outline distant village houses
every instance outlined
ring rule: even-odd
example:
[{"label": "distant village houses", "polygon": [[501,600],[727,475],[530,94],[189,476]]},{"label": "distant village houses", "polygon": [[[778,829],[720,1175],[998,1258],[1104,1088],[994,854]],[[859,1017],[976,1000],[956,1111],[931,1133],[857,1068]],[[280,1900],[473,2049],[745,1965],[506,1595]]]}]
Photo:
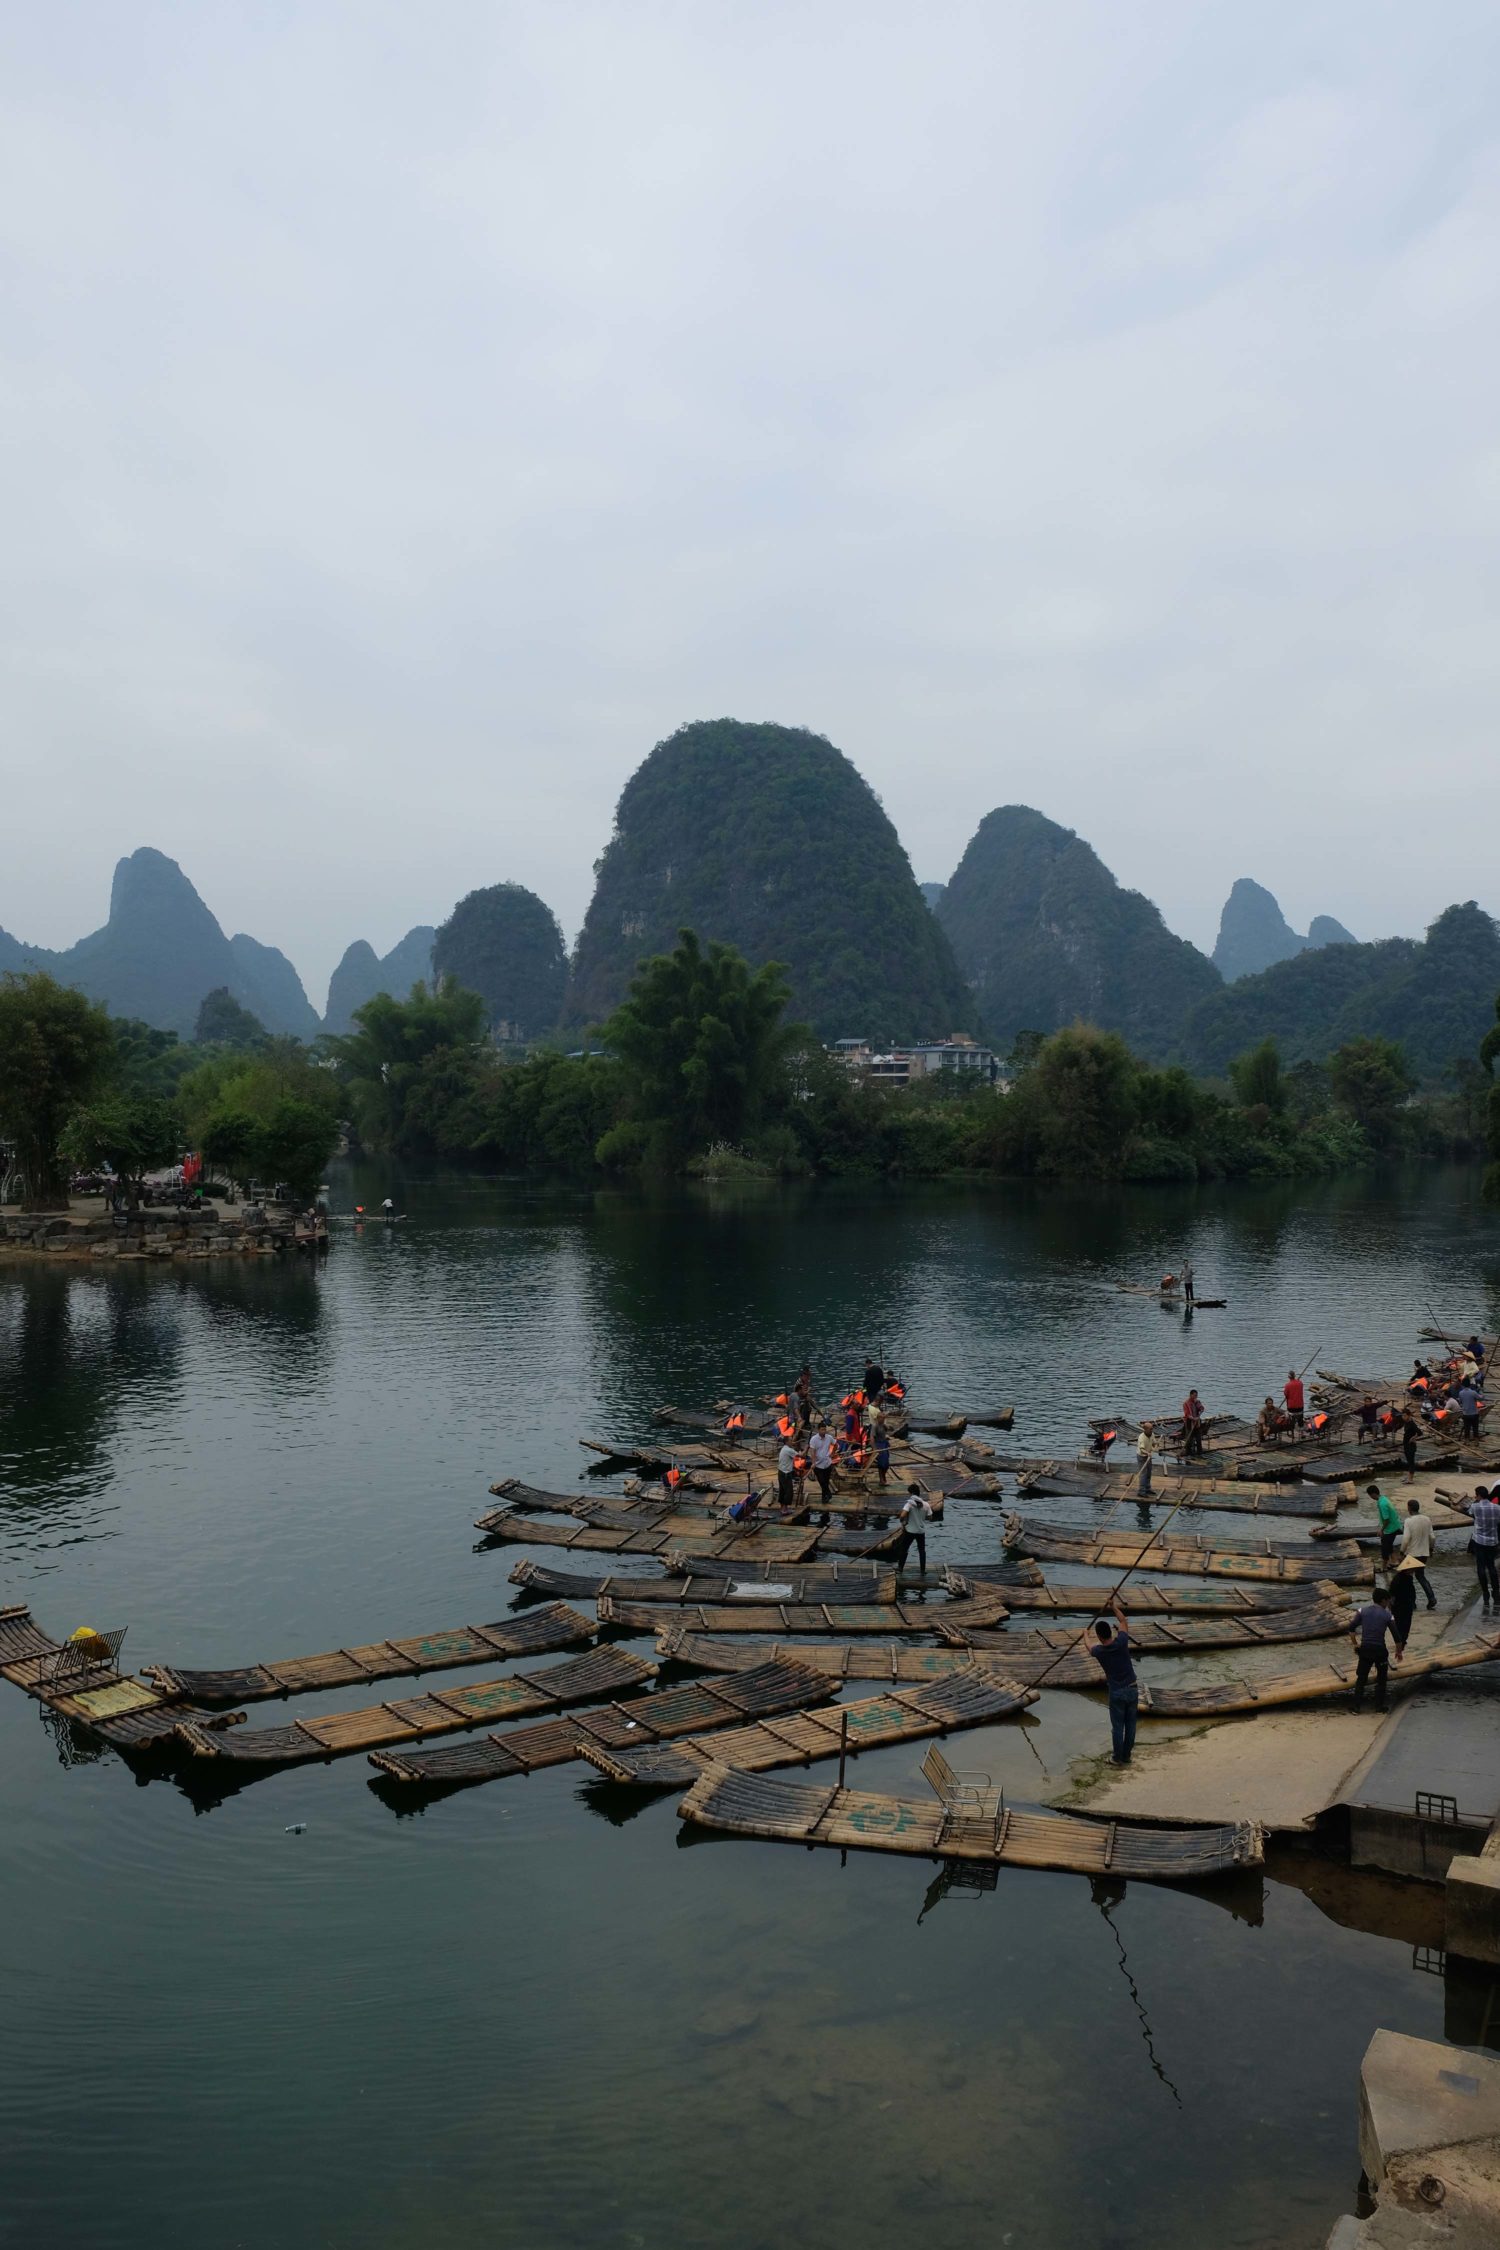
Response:
[{"label": "distant village houses", "polygon": [[1010,1082],[996,1053],[964,1034],[956,1033],[944,1040],[876,1048],[868,1038],[850,1037],[832,1042],[828,1050],[851,1071],[880,1082],[905,1085],[941,1071],[955,1071],[992,1085],[998,1092],[1009,1092]]}]

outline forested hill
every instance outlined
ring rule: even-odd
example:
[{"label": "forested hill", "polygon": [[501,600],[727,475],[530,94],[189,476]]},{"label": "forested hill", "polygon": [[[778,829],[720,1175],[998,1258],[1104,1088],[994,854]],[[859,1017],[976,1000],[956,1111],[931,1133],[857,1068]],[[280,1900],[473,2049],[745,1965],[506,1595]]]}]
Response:
[{"label": "forested hill", "polygon": [[993,811],[982,821],[934,911],[975,994],[988,1033],[1003,1046],[1022,1030],[1050,1032],[1081,1018],[1118,1033],[1150,1059],[1164,1059],[1175,1049],[1187,1013],[1222,986],[1217,970],[1197,949],[1168,930],[1157,908],[1144,895],[1123,889],[1083,839],[1030,808],[1010,806]]},{"label": "forested hill", "polygon": [[535,893],[516,882],[502,882],[471,892],[457,904],[447,921],[437,930],[432,949],[433,973],[452,978],[484,999],[489,1027],[502,1037],[533,1040],[551,1033],[559,1020],[566,986],[567,962],[561,930],[553,913]]},{"label": "forested hill", "polygon": [[624,789],[575,957],[566,1014],[573,1025],[600,1021],[619,1003],[641,958],[670,950],[683,927],[736,946],[753,964],[780,959],[790,972],[792,1015],[806,1019],[821,1037],[913,1038],[975,1028],[975,1009],[939,923],[927,907],[895,830],[866,781],[832,743],[806,730],[725,719],[690,724],[654,749]]},{"label": "forested hill", "polygon": [[1459,1057],[1471,1058],[1494,1019],[1494,994],[1500,986],[1500,933],[1491,917],[1472,902],[1447,908],[1431,926],[1424,941],[1393,939],[1367,944],[1332,944],[1303,953],[1221,990],[1196,1008],[1183,1027],[1180,1056],[1192,1069],[1220,1073],[1233,1058],[1267,1037],[1275,1038],[1284,1062],[1321,1060],[1349,1038],[1379,1035],[1399,1042],[1418,1077],[1432,1083],[1447,1077]]}]

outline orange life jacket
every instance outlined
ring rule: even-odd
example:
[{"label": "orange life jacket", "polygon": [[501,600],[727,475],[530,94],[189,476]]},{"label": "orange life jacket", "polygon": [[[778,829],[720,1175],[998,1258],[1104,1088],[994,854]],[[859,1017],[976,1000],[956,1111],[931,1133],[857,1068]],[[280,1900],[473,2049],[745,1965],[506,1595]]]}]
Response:
[{"label": "orange life jacket", "polygon": [[1328,1421],[1328,1415],[1326,1411],[1315,1414],[1312,1418],[1311,1425],[1314,1431],[1320,1431]]},{"label": "orange life jacket", "polygon": [[796,1473],[804,1476],[810,1464],[807,1459],[799,1455],[795,1458],[794,1467]]},{"label": "orange life jacket", "polygon": [[786,1393],[776,1394],[774,1403],[779,1406],[785,1406],[789,1403],[788,1396]]},{"label": "orange life jacket", "polygon": [[777,1426],[779,1434],[785,1439],[789,1439],[794,1435],[795,1425],[788,1417],[784,1416],[779,1418]]},{"label": "orange life jacket", "polygon": [[892,1380],[888,1380],[886,1387],[888,1395],[900,1399],[905,1397],[904,1387]]},{"label": "orange life jacket", "polygon": [[742,1412],[736,1412],[727,1419],[724,1425],[725,1432],[738,1430],[744,1427],[745,1418]]},{"label": "orange life jacket", "polygon": [[682,1472],[674,1466],[669,1468],[666,1474],[665,1481],[669,1487],[675,1488],[680,1481]]}]

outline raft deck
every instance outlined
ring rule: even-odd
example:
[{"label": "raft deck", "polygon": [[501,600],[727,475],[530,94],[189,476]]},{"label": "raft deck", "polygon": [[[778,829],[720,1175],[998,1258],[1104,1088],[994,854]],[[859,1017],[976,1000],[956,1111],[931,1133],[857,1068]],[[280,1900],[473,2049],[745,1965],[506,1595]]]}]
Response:
[{"label": "raft deck", "polygon": [[[683,1605],[680,1621],[690,1630],[744,1634],[921,1634],[941,1631],[951,1639],[968,1630],[997,1626],[1008,1614],[1001,1593],[997,1589],[968,1599],[940,1599],[932,1603],[853,1604],[774,1602],[753,1599],[728,1603]],[[664,1622],[660,1605],[621,1600],[611,1594],[598,1597],[598,1620],[634,1631],[654,1631]]]},{"label": "raft deck", "polygon": [[361,1681],[450,1669],[499,1658],[541,1654],[594,1639],[596,1626],[584,1616],[560,1602],[484,1626],[468,1625],[397,1640],[379,1641],[318,1654],[235,1668],[204,1669],[159,1665],[145,1667],[146,1676],[166,1695],[212,1702],[250,1702],[357,1684]]},{"label": "raft deck", "polygon": [[594,1742],[581,1743],[581,1755],[610,1779],[639,1786],[666,1787],[690,1783],[711,1764],[751,1771],[808,1763],[838,1755],[991,1723],[1015,1714],[1036,1700],[1034,1690],[1002,1683],[970,1663],[925,1687],[828,1706],[674,1742],[611,1749]]},{"label": "raft deck", "polygon": [[1091,1473],[1087,1468],[1066,1466],[1032,1472],[1018,1479],[1018,1497],[1080,1497],[1103,1503],[1128,1503],[1141,1506],[1181,1506],[1184,1512],[1262,1513],[1289,1518],[1333,1519],[1340,1505],[1354,1502],[1353,1485],[1307,1493],[1282,1487],[1266,1491],[1220,1481],[1155,1476],[1150,1496],[1137,1493],[1135,1473]]},{"label": "raft deck", "polygon": [[[1252,1679],[1246,1678],[1184,1688],[1141,1683],[1140,1708],[1143,1714],[1166,1717],[1201,1717],[1266,1708],[1273,1705],[1331,1699],[1352,1692],[1357,1663],[1351,1647],[1339,1657],[1318,1660],[1298,1669]],[[1389,1667],[1390,1691],[1401,1692],[1436,1673],[1467,1667],[1500,1657],[1500,1623],[1499,1619],[1460,1639],[1440,1642],[1422,1653],[1409,1646],[1402,1662]]]},{"label": "raft deck", "polygon": [[369,1762],[397,1783],[446,1787],[465,1786],[572,1761],[581,1756],[585,1741],[620,1749],[770,1717],[828,1699],[835,1684],[798,1660],[763,1659],[756,1667],[734,1681],[698,1681],[640,1698],[628,1705],[522,1727],[478,1741],[425,1752],[376,1752]]},{"label": "raft deck", "polygon": [[[112,1661],[81,1662],[70,1643],[57,1641],[36,1624],[27,1604],[0,1609],[0,1675],[40,1704],[83,1727],[122,1752],[148,1751],[171,1739],[177,1722],[186,1714],[180,1696],[121,1672]],[[192,1714],[205,1729],[235,1723],[204,1709]]]},{"label": "raft deck", "polygon": [[922,1802],[868,1792],[782,1780],[726,1767],[712,1767],[691,1787],[678,1809],[681,1817],[706,1827],[799,1844],[874,1850],[1147,1880],[1196,1880],[1263,1863],[1263,1838],[1256,1824],[1155,1830],[1113,1821],[1105,1823],[1027,1807],[998,1805],[993,1816],[975,1816],[938,1801]]},{"label": "raft deck", "polygon": [[[1330,1588],[1328,1599],[1277,1615],[1172,1622],[1131,1618],[1131,1647],[1137,1655],[1194,1655],[1221,1649],[1274,1646],[1296,1641],[1333,1638],[1349,1631],[1350,1607]],[[960,1664],[971,1655],[1019,1683],[1097,1689],[1103,1680],[1085,1632],[1074,1630],[953,1630],[941,1636]],[[841,1678],[935,1678],[947,1667],[915,1659],[942,1655],[942,1650],[911,1650],[889,1642],[826,1641],[796,1644],[799,1657]],[[675,1621],[657,1626],[657,1657],[717,1672],[745,1668],[764,1658],[767,1645],[748,1646],[731,1635],[705,1633]],[[787,1653],[794,1644],[772,1644],[772,1653]]]},{"label": "raft deck", "polygon": [[[1126,1598],[1131,1615],[1200,1614],[1246,1614],[1275,1612],[1320,1598],[1317,1583],[1298,1582],[1264,1587],[1225,1581],[1214,1585],[1157,1586],[1132,1578]],[[951,1594],[962,1595],[985,1586],[1003,1586],[1009,1611],[1073,1612],[1105,1616],[1116,1581],[1045,1584],[1035,1563],[1027,1565],[1036,1575],[1031,1582],[1019,1582],[1003,1574],[1020,1567],[1014,1564],[965,1563],[947,1566],[942,1581]]]},{"label": "raft deck", "polygon": [[1306,1543],[1208,1541],[1172,1530],[1169,1534],[1122,1532],[1079,1533],[1027,1522],[1009,1513],[1005,1519],[1006,1545],[1035,1557],[1122,1571],[1137,1568],[1168,1574],[1239,1577],[1251,1580],[1327,1580],[1343,1585],[1369,1585],[1372,1569],[1353,1542],[1326,1543],[1315,1548]]},{"label": "raft deck", "polygon": [[323,1717],[300,1719],[280,1728],[237,1728],[230,1736],[207,1732],[193,1720],[183,1719],[176,1729],[178,1739],[199,1757],[240,1764],[281,1765],[328,1759],[387,1744],[409,1741],[577,1703],[603,1700],[645,1686],[655,1675],[655,1665],[620,1649],[601,1649],[536,1672],[505,1675],[489,1681]]},{"label": "raft deck", "polygon": [[686,1571],[652,1577],[607,1573],[567,1574],[523,1558],[509,1573],[512,1584],[582,1600],[610,1594],[623,1600],[668,1605],[747,1599],[790,1599],[800,1602],[835,1598],[841,1603],[887,1603],[895,1598],[898,1575],[891,1566],[854,1560],[838,1560],[823,1564],[800,1564],[781,1574],[769,1562],[753,1566],[740,1576],[721,1571]]}]

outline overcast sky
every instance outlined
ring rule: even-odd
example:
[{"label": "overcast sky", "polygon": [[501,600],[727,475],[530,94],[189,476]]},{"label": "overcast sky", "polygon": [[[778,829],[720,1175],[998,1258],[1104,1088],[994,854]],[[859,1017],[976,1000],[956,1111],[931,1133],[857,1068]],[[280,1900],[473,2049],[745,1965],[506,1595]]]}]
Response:
[{"label": "overcast sky", "polygon": [[1500,16],[1491,2],[1086,1],[584,4],[16,1],[0,17],[0,605],[7,760],[0,824],[0,925],[57,946],[103,920],[114,857],[146,841],[177,857],[222,922],[287,949],[320,1006],[331,965],[356,935],[384,948],[482,882],[525,881],[576,931],[621,786],[652,744],[687,719],[728,715],[809,725],[837,742],[878,790],[922,878],[947,877],[984,812],[1018,800],[1076,828],[1183,933],[1208,946],[1235,875],[1267,881],[1297,926],[1328,910],[1362,937],[1416,931],[1455,898],[1499,908],[1500,688]]}]

